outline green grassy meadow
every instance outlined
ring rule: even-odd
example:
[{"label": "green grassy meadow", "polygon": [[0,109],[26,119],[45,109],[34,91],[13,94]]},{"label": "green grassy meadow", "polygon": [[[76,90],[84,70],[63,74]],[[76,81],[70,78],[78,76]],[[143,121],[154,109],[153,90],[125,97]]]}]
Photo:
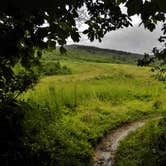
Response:
[{"label": "green grassy meadow", "polygon": [[[90,161],[93,154],[93,149],[106,134],[111,130],[125,123],[133,121],[137,119],[154,116],[160,114],[165,114],[166,104],[165,100],[166,92],[165,85],[157,80],[154,79],[153,74],[148,67],[137,67],[136,65],[128,64],[121,64],[111,63],[111,60],[107,62],[102,60],[99,62],[91,56],[90,60],[84,59],[70,58],[70,56],[55,57],[51,54],[50,60],[46,55],[42,61],[56,63],[58,59],[62,65],[66,66],[71,70],[71,74],[63,74],[47,76],[43,76],[35,87],[20,96],[21,100],[30,103],[32,107],[31,111],[28,112],[26,117],[25,126],[33,126],[26,131],[34,134],[32,141],[27,143],[37,153],[42,151],[48,152],[50,161],[53,164],[68,166],[81,166],[90,165]],[[38,128],[34,133],[33,128]]]}]

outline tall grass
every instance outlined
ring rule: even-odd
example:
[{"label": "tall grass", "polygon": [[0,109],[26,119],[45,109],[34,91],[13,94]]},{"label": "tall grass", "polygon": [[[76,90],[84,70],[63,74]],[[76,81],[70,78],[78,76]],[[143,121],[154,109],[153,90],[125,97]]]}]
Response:
[{"label": "tall grass", "polygon": [[[94,73],[94,77],[89,77],[87,72],[86,78],[84,73],[68,76],[55,76],[44,78],[41,81],[34,89],[30,90],[24,95],[24,99],[26,100],[30,99],[42,105],[46,102],[51,106],[58,104],[60,106],[74,106],[87,105],[93,101],[93,104],[99,101],[105,103],[118,101],[122,104],[127,101],[131,102],[132,100],[145,101],[149,102],[155,100],[156,97],[163,96],[164,98],[165,91],[162,84],[156,81],[148,75],[144,75],[148,73],[147,68],[145,71],[140,68],[137,69],[137,73],[130,74],[130,70],[127,72],[128,69],[122,73],[120,70],[125,66],[122,65],[115,65],[111,66],[107,66],[107,71],[102,71],[104,73],[100,73],[96,76]],[[112,67],[115,71],[109,73],[108,70],[109,68],[111,72]],[[128,67],[132,70],[132,66]],[[142,76],[139,75],[142,71]],[[96,68],[101,66],[96,66]],[[135,68],[133,66],[133,71]],[[82,67],[84,66],[82,63]]]}]

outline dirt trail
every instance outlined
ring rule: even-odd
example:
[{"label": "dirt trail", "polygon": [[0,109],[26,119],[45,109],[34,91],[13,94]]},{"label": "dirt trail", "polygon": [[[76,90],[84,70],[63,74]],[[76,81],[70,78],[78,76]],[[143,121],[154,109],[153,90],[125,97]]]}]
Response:
[{"label": "dirt trail", "polygon": [[[93,159],[94,163],[93,166],[112,166],[114,161],[115,150],[116,150],[120,140],[121,140],[126,136],[127,136],[130,131],[134,131],[138,128],[144,125],[144,123],[151,119],[142,119],[144,120],[140,120],[130,123],[126,124],[121,127],[118,128],[114,130],[103,139],[100,144],[96,147]],[[154,119],[159,118],[161,117],[157,117],[155,118],[151,118]]]}]

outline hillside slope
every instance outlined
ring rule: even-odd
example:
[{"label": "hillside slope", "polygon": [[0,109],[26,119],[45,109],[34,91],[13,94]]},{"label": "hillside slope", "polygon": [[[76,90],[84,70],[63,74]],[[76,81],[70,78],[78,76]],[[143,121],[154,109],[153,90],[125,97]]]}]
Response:
[{"label": "hillside slope", "polygon": [[64,47],[67,49],[67,53],[62,55],[60,54],[59,49],[57,49],[51,52],[47,52],[43,57],[44,60],[55,60],[70,59],[74,60],[94,62],[101,63],[112,63],[131,64],[137,64],[137,60],[142,58],[143,56],[144,55],[127,52],[121,51],[116,50],[104,49],[96,47],[87,46],[79,45],[68,45]]}]

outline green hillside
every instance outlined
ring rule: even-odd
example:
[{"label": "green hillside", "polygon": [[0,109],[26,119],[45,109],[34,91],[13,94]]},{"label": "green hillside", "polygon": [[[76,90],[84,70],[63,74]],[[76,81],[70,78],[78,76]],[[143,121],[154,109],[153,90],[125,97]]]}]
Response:
[{"label": "green hillside", "polygon": [[144,55],[132,53],[121,51],[107,49],[97,48],[99,47],[94,47],[79,45],[69,45],[67,46],[66,47],[67,52],[65,55],[61,55],[58,49],[51,52],[46,52],[43,57],[44,60],[53,60],[70,59],[74,59],[78,61],[85,61],[101,63],[115,63],[136,64],[138,59],[142,58],[143,56]]}]

